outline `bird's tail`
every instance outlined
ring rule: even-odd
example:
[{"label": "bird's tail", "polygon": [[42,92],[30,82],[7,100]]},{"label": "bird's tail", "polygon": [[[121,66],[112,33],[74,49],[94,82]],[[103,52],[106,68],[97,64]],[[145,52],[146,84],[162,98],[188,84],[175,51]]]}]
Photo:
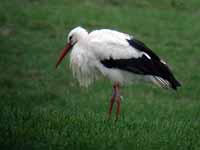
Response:
[{"label": "bird's tail", "polygon": [[175,90],[177,90],[177,87],[181,86],[180,82],[178,81],[174,78],[169,81],[160,77],[154,76],[153,81],[154,83],[160,87],[167,88],[171,88]]},{"label": "bird's tail", "polygon": [[181,83],[177,80],[174,78],[173,77],[170,81],[171,88],[175,90],[176,90],[178,89],[176,88],[181,86]]}]

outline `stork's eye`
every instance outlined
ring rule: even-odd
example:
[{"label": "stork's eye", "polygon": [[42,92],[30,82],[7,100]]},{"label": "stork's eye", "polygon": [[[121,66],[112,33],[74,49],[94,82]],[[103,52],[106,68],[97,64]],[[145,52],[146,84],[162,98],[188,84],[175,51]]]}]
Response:
[{"label": "stork's eye", "polygon": [[70,36],[69,38],[70,42],[72,40],[72,36]]}]

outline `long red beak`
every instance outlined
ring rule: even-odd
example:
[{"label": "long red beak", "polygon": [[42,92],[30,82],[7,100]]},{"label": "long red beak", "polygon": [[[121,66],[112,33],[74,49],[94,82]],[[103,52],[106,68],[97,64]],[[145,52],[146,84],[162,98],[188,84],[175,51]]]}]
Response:
[{"label": "long red beak", "polygon": [[70,43],[68,43],[62,51],[58,60],[56,64],[56,69],[58,66],[66,55],[72,47],[73,45]]}]

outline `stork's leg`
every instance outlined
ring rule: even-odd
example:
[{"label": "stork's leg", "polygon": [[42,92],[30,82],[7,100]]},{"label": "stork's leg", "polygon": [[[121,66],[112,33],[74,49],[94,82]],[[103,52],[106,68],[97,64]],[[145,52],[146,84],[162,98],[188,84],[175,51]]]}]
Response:
[{"label": "stork's leg", "polygon": [[115,101],[116,95],[116,85],[114,83],[113,88],[112,95],[110,100],[109,113],[109,118],[111,116],[113,105]]},{"label": "stork's leg", "polygon": [[121,101],[120,88],[120,84],[118,84],[120,83],[116,84],[116,101],[117,105],[116,116],[116,121],[117,121],[119,116],[120,110]]}]

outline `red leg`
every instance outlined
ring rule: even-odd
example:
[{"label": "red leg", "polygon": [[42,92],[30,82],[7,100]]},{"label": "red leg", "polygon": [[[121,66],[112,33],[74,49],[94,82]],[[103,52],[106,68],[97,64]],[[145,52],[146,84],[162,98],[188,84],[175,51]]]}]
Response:
[{"label": "red leg", "polygon": [[118,120],[120,112],[121,99],[120,90],[120,86],[118,83],[116,86],[116,101],[117,105],[116,116],[116,122]]},{"label": "red leg", "polygon": [[116,87],[117,86],[113,85],[113,91],[112,96],[110,100],[109,113],[109,118],[111,116],[113,105],[115,101],[116,95]]}]

